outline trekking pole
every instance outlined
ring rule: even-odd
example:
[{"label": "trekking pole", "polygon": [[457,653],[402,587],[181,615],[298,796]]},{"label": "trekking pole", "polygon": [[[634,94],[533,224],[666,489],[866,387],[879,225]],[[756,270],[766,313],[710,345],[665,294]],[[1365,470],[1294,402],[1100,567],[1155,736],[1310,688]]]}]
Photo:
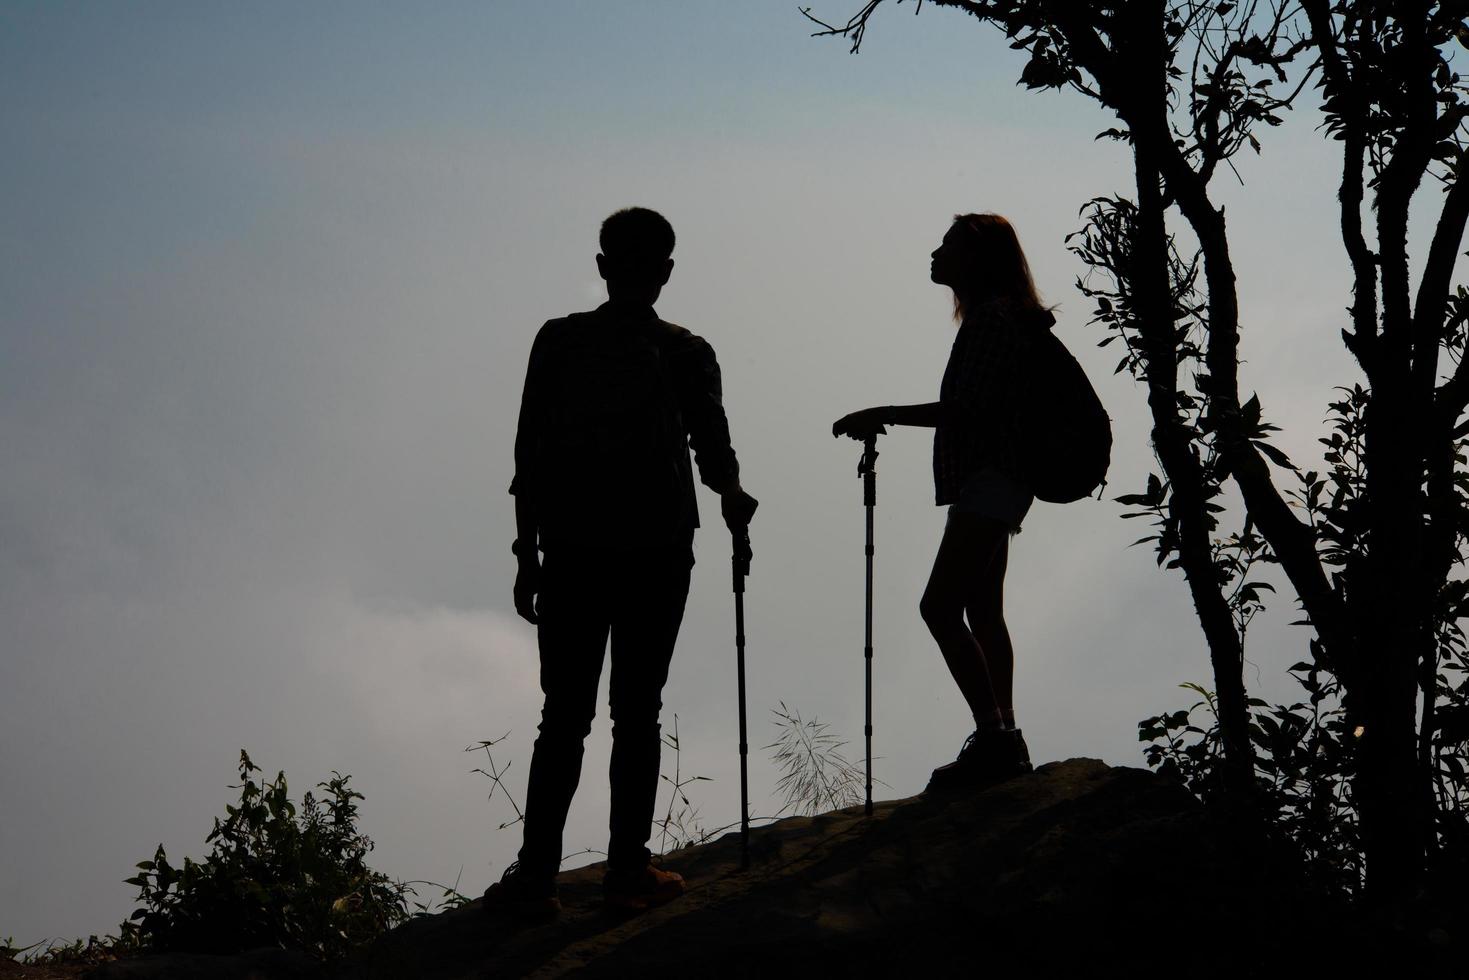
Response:
[{"label": "trekking pole", "polygon": [[873,603],[874,520],[875,498],[875,462],[878,455],[876,447],[876,433],[865,437],[863,454],[858,467],[858,473],[863,478],[866,515],[866,593],[864,658],[865,662],[865,723],[864,732],[866,744],[866,789],[865,814],[869,816],[873,813],[872,794],[872,723]]},{"label": "trekking pole", "polygon": [[744,604],[745,578],[748,574],[752,554],[747,526],[734,533],[734,544],[732,562],[736,623],[737,679],[739,714],[739,741],[741,812],[741,870],[749,869],[749,814],[748,797],[745,659]]}]

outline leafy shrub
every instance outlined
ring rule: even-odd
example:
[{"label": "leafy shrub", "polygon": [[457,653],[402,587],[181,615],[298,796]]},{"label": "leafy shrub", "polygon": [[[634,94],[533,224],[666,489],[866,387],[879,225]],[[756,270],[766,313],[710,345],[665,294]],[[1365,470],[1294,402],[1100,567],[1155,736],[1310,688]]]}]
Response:
[{"label": "leafy shrub", "polygon": [[171,865],[161,844],[152,859],[138,863],[140,873],[126,881],[139,887],[139,906],[124,925],[124,937],[150,949],[226,953],[264,946],[299,949],[327,959],[367,942],[408,917],[409,886],[370,869],[364,860],[373,843],[357,829],[357,802],[364,797],[348,787],[349,777],[333,771],[332,779],[318,784],[322,798],[306,792],[299,808],[289,800],[284,772],[271,779],[257,779],[261,771],[242,749],[239,762],[239,804],[226,806],[226,819],[216,819],[207,840],[214,848],[203,863],[185,858],[181,868]]},{"label": "leafy shrub", "polygon": [[[1339,692],[1335,680],[1308,664],[1298,663],[1290,670],[1309,695],[1306,701],[1288,705],[1270,705],[1258,698],[1249,699],[1251,741],[1255,751],[1257,803],[1265,813],[1267,827],[1290,844],[1316,879],[1334,892],[1354,894],[1362,883],[1362,844],[1350,779],[1355,774],[1356,738],[1337,702]],[[1207,805],[1224,799],[1222,742],[1213,694],[1197,684],[1184,684],[1203,698],[1188,709],[1164,714],[1139,722],[1139,739],[1150,743],[1144,751],[1146,762],[1164,776],[1178,780]]]}]

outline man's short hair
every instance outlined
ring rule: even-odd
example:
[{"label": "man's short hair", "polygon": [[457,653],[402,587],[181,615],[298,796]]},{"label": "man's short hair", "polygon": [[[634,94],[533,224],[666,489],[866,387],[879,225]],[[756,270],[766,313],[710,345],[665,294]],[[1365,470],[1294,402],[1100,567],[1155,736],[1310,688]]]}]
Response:
[{"label": "man's short hair", "polygon": [[658,212],[642,207],[630,207],[616,212],[607,218],[601,226],[599,241],[602,255],[620,264],[632,263],[639,265],[662,262],[670,257],[675,245],[675,236],[671,224]]}]

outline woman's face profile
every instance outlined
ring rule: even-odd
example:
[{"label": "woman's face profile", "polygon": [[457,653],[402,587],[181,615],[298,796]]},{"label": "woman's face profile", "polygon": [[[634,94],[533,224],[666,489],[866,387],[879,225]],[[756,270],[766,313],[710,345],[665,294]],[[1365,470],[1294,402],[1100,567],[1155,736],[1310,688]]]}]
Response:
[{"label": "woman's face profile", "polygon": [[974,249],[970,246],[958,225],[951,225],[940,244],[931,254],[930,278],[935,283],[953,288],[961,284],[973,284],[978,271],[979,257]]}]

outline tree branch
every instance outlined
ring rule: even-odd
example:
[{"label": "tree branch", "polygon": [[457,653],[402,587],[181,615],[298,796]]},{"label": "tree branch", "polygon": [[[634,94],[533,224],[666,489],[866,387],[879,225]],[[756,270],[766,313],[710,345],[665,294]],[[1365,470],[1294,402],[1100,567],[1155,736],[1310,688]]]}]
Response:
[{"label": "tree branch", "polygon": [[1413,372],[1415,389],[1430,393],[1436,381],[1439,345],[1442,337],[1449,287],[1469,213],[1469,182],[1462,178],[1469,164],[1469,151],[1461,150],[1454,166],[1454,182],[1447,194],[1433,235],[1416,299],[1413,317],[1414,351]]},{"label": "tree branch", "polygon": [[1315,546],[1312,527],[1295,516],[1270,478],[1267,465],[1242,428],[1238,384],[1238,346],[1239,316],[1235,278],[1223,213],[1212,204],[1204,178],[1192,169],[1162,123],[1150,120],[1137,106],[1128,106],[1125,116],[1138,142],[1154,153],[1177,204],[1194,230],[1204,254],[1209,307],[1209,328],[1206,359],[1209,371],[1212,422],[1217,428],[1226,460],[1262,535],[1276,552],[1338,673],[1352,670],[1356,647],[1346,607],[1328,581]]},{"label": "tree branch", "polygon": [[[1378,333],[1376,256],[1368,247],[1364,237],[1361,213],[1364,192],[1363,179],[1366,151],[1360,93],[1340,51],[1338,39],[1326,0],[1302,0],[1322,67],[1328,116],[1334,113],[1343,122],[1336,127],[1344,138],[1343,168],[1338,197],[1341,207],[1341,224],[1343,240],[1353,271],[1352,331],[1343,331],[1343,340],[1367,375],[1370,383],[1375,383],[1378,363],[1377,346]],[[1334,129],[1329,118],[1328,131]]]},{"label": "tree branch", "polygon": [[[1434,415],[1439,419],[1447,422],[1451,431],[1469,403],[1469,350],[1460,359],[1451,377],[1436,391],[1434,402]],[[1458,310],[1455,315],[1460,318],[1460,326],[1463,318],[1469,317],[1469,310]]]},{"label": "tree branch", "polygon": [[1431,79],[1433,52],[1426,39],[1426,4],[1418,17],[1404,11],[1399,17],[1409,21],[1403,42],[1394,50],[1385,53],[1375,39],[1371,42],[1372,53],[1385,58],[1390,54],[1403,64],[1412,65],[1405,87],[1407,103],[1391,145],[1391,155],[1377,177],[1374,205],[1377,213],[1379,263],[1382,270],[1382,335],[1390,373],[1385,380],[1407,374],[1411,361],[1424,354],[1436,359],[1436,341],[1432,352],[1414,350],[1420,324],[1415,322],[1410,301],[1410,277],[1407,250],[1409,209],[1433,155],[1437,114],[1435,94]]}]

